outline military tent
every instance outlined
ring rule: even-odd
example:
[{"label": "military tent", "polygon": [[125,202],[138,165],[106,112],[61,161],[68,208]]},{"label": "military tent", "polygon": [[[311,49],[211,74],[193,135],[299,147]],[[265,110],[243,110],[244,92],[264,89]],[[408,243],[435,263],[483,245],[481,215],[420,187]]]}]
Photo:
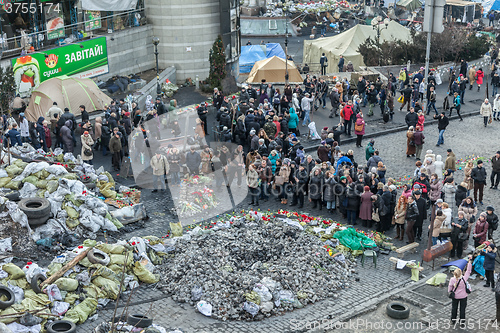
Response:
[{"label": "military tent", "polygon": [[37,89],[32,92],[29,104],[25,112],[26,118],[30,121],[37,121],[40,116],[46,117],[46,113],[53,104],[53,102],[57,102],[58,106],[62,109],[67,108],[76,116],[80,115],[79,105],[84,105],[89,113],[96,110],[103,110],[105,104],[111,103],[111,98],[102,92],[91,79],[81,79],[70,77],[64,75],[58,77],[52,78],[39,85]]},{"label": "military tent", "polygon": [[257,61],[272,57],[277,56],[284,59],[286,58],[285,53],[283,49],[279,43],[268,43],[264,45],[247,45],[241,47],[241,52],[239,60],[240,73],[250,73],[253,66]]},{"label": "military tent", "polygon": [[[303,62],[309,64],[319,63],[320,58],[323,52],[327,56],[329,66],[326,72],[333,73],[337,71],[337,64],[342,54],[346,64],[351,61],[355,70],[359,70],[359,67],[365,65],[361,55],[358,51],[359,45],[363,43],[369,37],[376,41],[377,35],[377,30],[370,25],[362,25],[358,24],[352,28],[342,33],[332,37],[321,38],[314,40],[305,40],[303,51]],[[411,40],[410,30],[406,28],[394,21],[390,21],[387,30],[384,26],[380,31],[380,42],[397,40],[406,41]]]},{"label": "military tent", "polygon": [[261,60],[256,62],[253,67],[250,73],[246,82],[249,83],[260,83],[263,78],[268,82],[271,83],[285,82],[286,66],[286,62],[288,64],[289,83],[302,83],[303,81],[302,77],[300,74],[293,61],[285,61],[285,59],[280,58],[274,55],[273,57]]}]

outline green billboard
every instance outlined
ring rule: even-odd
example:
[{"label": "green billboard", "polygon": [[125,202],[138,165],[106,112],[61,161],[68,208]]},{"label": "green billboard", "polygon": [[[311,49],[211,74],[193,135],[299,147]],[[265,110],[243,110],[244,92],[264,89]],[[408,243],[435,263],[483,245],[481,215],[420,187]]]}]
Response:
[{"label": "green billboard", "polygon": [[93,39],[71,44],[42,52],[39,52],[12,59],[12,63],[17,90],[17,93],[22,97],[29,97],[32,91],[36,89],[41,83],[53,77],[64,75],[80,78],[88,78],[108,73],[109,72],[107,52],[106,37],[100,37]]}]

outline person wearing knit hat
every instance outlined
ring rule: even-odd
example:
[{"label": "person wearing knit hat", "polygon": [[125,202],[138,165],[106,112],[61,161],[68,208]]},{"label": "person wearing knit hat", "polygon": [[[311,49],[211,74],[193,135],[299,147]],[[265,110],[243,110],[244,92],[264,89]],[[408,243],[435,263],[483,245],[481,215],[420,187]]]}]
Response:
[{"label": "person wearing knit hat", "polygon": [[[484,187],[486,183],[486,177],[487,175],[486,170],[483,166],[483,161],[480,159],[477,160],[477,165],[476,167],[472,169],[471,176],[472,179],[474,184],[474,198],[475,202],[479,202],[481,206],[482,204],[483,206],[483,193]],[[478,195],[478,191],[479,193],[479,198]]]},{"label": "person wearing knit hat", "polygon": [[488,229],[487,216],[486,212],[482,212],[479,217],[475,225],[473,233],[474,245],[475,249],[486,241]]},{"label": "person wearing knit hat", "polygon": [[483,266],[485,270],[486,283],[482,286],[486,287],[490,287],[491,285],[492,290],[495,290],[495,282],[494,275],[495,265],[496,251],[497,253],[496,246],[490,242],[486,248],[482,250],[480,254],[484,256],[484,261]]},{"label": "person wearing knit hat", "polygon": [[94,141],[90,135],[88,131],[84,131],[84,132],[81,136],[81,142],[82,146],[81,151],[81,157],[84,162],[89,164],[92,165],[93,163],[93,149]]},{"label": "person wearing knit hat", "polygon": [[495,208],[491,206],[487,206],[486,209],[486,220],[488,224],[488,239],[493,239],[493,233],[498,227],[499,221],[498,217],[494,212]]}]

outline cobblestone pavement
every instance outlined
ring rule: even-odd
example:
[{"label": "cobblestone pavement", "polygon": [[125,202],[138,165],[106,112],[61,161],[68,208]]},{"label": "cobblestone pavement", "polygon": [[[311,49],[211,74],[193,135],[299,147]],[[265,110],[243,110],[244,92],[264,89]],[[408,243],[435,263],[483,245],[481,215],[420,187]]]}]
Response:
[{"label": "cobblestone pavement", "polygon": [[[221,322],[203,316],[188,304],[177,304],[160,291],[144,287],[133,297],[129,312],[148,313],[155,318],[155,322],[169,328],[179,327],[186,332],[253,332],[257,330],[268,332],[286,332],[315,331],[313,324],[329,320],[342,321],[368,314],[392,298],[401,298],[417,306],[424,315],[418,318],[419,322],[425,323],[424,327],[414,331],[438,332],[430,324],[437,320],[444,320],[450,317],[451,306],[444,287],[433,287],[423,284],[423,280],[440,271],[432,271],[429,263],[422,263],[425,269],[421,276],[422,280],[416,283],[410,281],[410,272],[405,269],[400,271],[394,269],[394,264],[390,263],[387,256],[381,255],[378,259],[376,270],[371,262],[365,263],[365,267],[358,266],[349,287],[339,292],[338,299],[327,299],[283,315],[262,320],[258,322]],[[437,140],[437,125],[425,126],[426,143],[423,150],[430,149],[446,158],[446,149],[452,148],[459,159],[473,154],[490,158],[500,147],[496,146],[500,138],[498,132],[499,122],[484,128],[481,116],[472,116],[461,122],[452,120],[445,134],[445,144],[439,147],[434,147]],[[404,131],[377,138],[374,146],[381,151],[381,156],[388,168],[387,175],[397,179],[413,173],[415,160],[405,156],[406,140]],[[135,235],[165,235],[169,223],[175,217],[165,203],[165,198],[161,195],[154,196],[150,190],[144,190],[143,198],[151,218],[145,222],[144,227],[127,233],[127,237]],[[482,286],[482,281],[473,282],[473,292],[469,298],[468,317],[477,321],[483,318],[493,318],[495,312],[494,293]],[[499,208],[500,190],[491,190],[488,185],[485,189],[484,207],[489,204]],[[355,153],[355,159],[360,163],[365,162],[363,149],[355,148],[353,143],[342,146],[342,150],[353,149]],[[405,258],[420,261],[427,239],[425,235],[423,241],[415,254],[408,254]],[[260,210],[276,209],[280,206],[273,199],[261,203]],[[99,312],[99,320],[109,320],[113,312],[111,304],[108,309]],[[307,205],[303,208],[311,214],[329,216],[323,211],[313,210]],[[97,322],[83,324],[81,330],[88,333],[91,328],[96,326]],[[464,173],[458,169],[455,177],[456,181],[461,181]],[[247,209],[246,201],[238,205],[237,209]],[[447,258],[441,258],[435,262],[437,268]],[[336,212],[331,218],[342,221]],[[487,161],[485,165],[489,175],[491,168]],[[403,246],[403,242],[396,241],[395,246]],[[498,241],[500,231],[493,237]],[[394,231],[389,231],[388,236],[394,236]],[[386,315],[380,319],[389,320]],[[494,330],[482,330],[489,333]],[[468,330],[475,333],[479,330]]]}]

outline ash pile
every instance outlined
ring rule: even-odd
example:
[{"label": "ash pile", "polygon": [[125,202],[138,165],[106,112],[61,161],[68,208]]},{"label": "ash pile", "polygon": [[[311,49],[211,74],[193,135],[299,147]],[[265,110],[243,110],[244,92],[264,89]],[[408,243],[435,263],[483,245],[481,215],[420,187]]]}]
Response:
[{"label": "ash pile", "polygon": [[234,217],[227,221],[218,221],[213,228],[208,230],[197,227],[182,237],[170,239],[169,250],[170,257],[163,266],[158,267],[160,275],[160,285],[165,292],[172,295],[173,300],[195,306],[201,314],[222,320],[258,320],[302,307],[326,298],[338,297],[338,291],[348,287],[351,274],[354,272],[355,262],[342,254],[333,257],[329,254],[320,238],[297,225],[292,225],[278,218],[266,218],[255,211],[243,217]]}]

